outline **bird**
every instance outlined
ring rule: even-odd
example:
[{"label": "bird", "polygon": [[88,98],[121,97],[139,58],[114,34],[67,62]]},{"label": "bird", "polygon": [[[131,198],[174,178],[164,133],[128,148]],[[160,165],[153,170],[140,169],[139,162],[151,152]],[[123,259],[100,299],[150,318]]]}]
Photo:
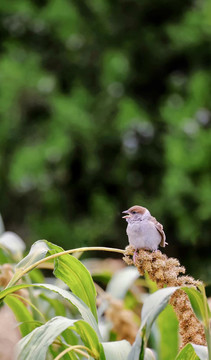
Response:
[{"label": "bird", "polygon": [[126,220],[128,224],[127,227],[126,232],[128,236],[129,243],[135,248],[135,255],[137,252],[137,250],[142,249],[153,251],[157,250],[159,245],[164,248],[168,243],[166,241],[166,237],[164,232],[163,227],[156,219],[156,218],[152,216],[147,208],[137,205],[131,207],[127,210],[122,212],[128,215],[123,216]]}]

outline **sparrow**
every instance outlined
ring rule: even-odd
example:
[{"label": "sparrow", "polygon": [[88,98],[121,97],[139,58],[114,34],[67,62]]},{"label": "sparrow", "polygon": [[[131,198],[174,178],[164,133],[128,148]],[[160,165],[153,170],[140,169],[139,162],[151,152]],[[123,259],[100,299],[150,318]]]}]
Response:
[{"label": "sparrow", "polygon": [[153,251],[157,250],[159,245],[163,247],[168,244],[165,242],[166,238],[162,225],[157,221],[155,217],[151,216],[149,210],[141,206],[136,205],[131,207],[127,210],[122,212],[128,214],[122,217],[125,218],[128,223],[127,227],[126,232],[128,236],[129,243],[135,248],[135,253],[139,249],[144,249]]}]

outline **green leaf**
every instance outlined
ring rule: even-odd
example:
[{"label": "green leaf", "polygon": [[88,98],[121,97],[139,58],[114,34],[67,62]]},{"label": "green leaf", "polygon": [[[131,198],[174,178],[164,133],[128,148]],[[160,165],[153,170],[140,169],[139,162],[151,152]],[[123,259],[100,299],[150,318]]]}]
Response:
[{"label": "green leaf", "polygon": [[34,330],[29,334],[22,339],[19,343],[18,360],[28,360],[26,359],[35,360],[45,360],[48,348],[55,338],[59,335],[65,330],[70,327],[77,332],[80,336],[85,346],[86,346],[91,350],[94,355],[94,359],[105,360],[104,352],[96,334],[89,324],[82,320],[74,320],[59,316],[52,319],[45,324]]},{"label": "green leaf", "polygon": [[29,278],[30,276],[31,283],[41,283],[43,282],[44,284],[45,280],[45,276],[44,278],[42,271],[40,269],[36,268],[34,269],[29,273]]},{"label": "green leaf", "polygon": [[[184,288],[182,288],[187,294],[191,303],[191,305],[196,315],[200,321],[205,321],[206,317],[206,310],[204,304],[203,297],[202,293],[194,288],[186,287]],[[210,310],[207,302],[206,301],[207,311],[210,317]]]},{"label": "green leaf", "polygon": [[[96,290],[91,276],[89,272],[83,264],[77,259],[73,256],[68,254],[67,255],[63,255],[55,259],[55,265],[54,272],[55,276],[65,282],[74,294],[76,295],[86,303],[92,312],[95,317],[96,321],[98,321],[96,305]],[[49,251],[52,253],[64,251],[63,249],[51,243],[47,242],[48,246],[53,251]]]},{"label": "green leaf", "polygon": [[[116,273],[115,274],[109,282],[106,289],[106,292],[110,294],[113,298],[120,299],[124,299],[125,296],[127,292],[133,283],[140,275],[138,271],[135,267],[129,266],[129,267],[122,269]],[[101,316],[105,311],[109,305],[108,301],[104,300],[98,309],[98,315]]]},{"label": "green leaf", "polygon": [[[64,338],[64,343],[67,344],[72,344],[76,345],[80,343],[78,342],[81,342],[80,338],[77,333],[73,331],[69,331],[69,329],[65,330],[62,334],[61,339],[63,341]],[[79,359],[78,358],[75,354],[76,353],[70,352],[69,355],[70,357],[75,359],[75,358]],[[64,348],[65,350],[65,347]]]},{"label": "green leaf", "polygon": [[55,317],[49,321],[45,324],[35,329],[30,333],[20,340],[18,346],[18,355],[17,359],[20,360],[38,360],[36,359],[42,360],[46,360],[46,355],[48,348],[57,336],[61,334],[64,330],[73,325],[77,320],[68,319],[64,317]]},{"label": "green leaf", "polygon": [[[155,356],[153,352],[150,348],[146,348],[144,358],[144,360],[156,360]],[[170,360],[170,358],[168,359]]]},{"label": "green leaf", "polygon": [[31,332],[35,327],[34,323],[32,322],[34,321],[33,317],[27,308],[20,299],[12,295],[8,295],[5,299],[5,303],[10,307],[14,314],[18,322],[21,322],[21,324],[19,325],[22,337],[23,336],[24,336]]},{"label": "green leaf", "polygon": [[208,360],[208,348],[205,346],[198,345],[194,344],[191,343],[191,345],[193,348],[195,352],[198,356],[200,359],[201,360]]},{"label": "green leaf", "polygon": [[68,291],[62,289],[54,285],[48,284],[22,284],[20,285],[16,285],[6,289],[1,292],[0,293],[0,299],[2,299],[6,296],[18,290],[23,288],[34,287],[38,287],[53,291],[57,293],[63,297],[65,299],[69,301],[74,305],[76,306],[82,317],[95,331],[100,339],[101,337],[97,323],[95,318],[87,305],[79,298],[74,294]]},{"label": "green leaf", "polygon": [[[39,297],[47,302],[51,306],[49,306],[51,311],[54,310],[55,316],[65,316],[66,314],[65,307],[63,303],[62,303],[60,299],[52,298],[48,296],[46,296],[43,292]],[[45,313],[48,315],[48,308]]]},{"label": "green leaf", "polygon": [[141,326],[136,337],[135,342],[134,342],[130,351],[128,355],[127,360],[132,360],[130,359],[137,360],[143,360],[144,358],[144,337],[145,333],[144,328],[142,330]]},{"label": "green leaf", "polygon": [[167,288],[161,289],[152,294],[148,296],[143,305],[141,315],[141,326],[136,337],[136,339],[128,356],[128,360],[132,359],[135,360],[143,359],[144,355],[144,348],[146,345],[148,338],[150,334],[152,324],[160,313],[166,306],[168,303],[169,299],[172,295],[179,287],[169,287]]},{"label": "green leaf", "polygon": [[179,341],[178,336],[178,321],[175,313],[172,307],[173,306],[167,305],[165,309],[162,311],[158,317],[157,322],[158,327],[160,336],[159,335],[158,345],[159,359],[166,360],[168,360],[175,359],[178,352],[178,345]]},{"label": "green leaf", "polygon": [[146,334],[147,340],[150,333],[151,327],[153,323],[162,310],[165,308],[168,303],[169,299],[172,295],[178,288],[179,287],[169,287],[167,288],[161,289],[150,295],[147,298],[143,305],[141,315],[141,327],[142,329],[145,325],[146,327]]},{"label": "green leaf", "polygon": [[94,330],[93,329],[89,324],[82,320],[78,320],[74,325],[74,328],[76,331],[80,336],[83,342],[93,353],[95,355],[94,358],[101,360],[106,360],[103,348],[99,341],[98,337]]},{"label": "green leaf", "polygon": [[108,284],[106,291],[107,293],[111,294],[113,298],[120,299],[124,299],[126,293],[129,289],[133,283],[140,275],[137,269],[133,266],[129,267],[127,267],[117,272],[112,278]]},{"label": "green leaf", "polygon": [[176,358],[176,360],[208,360],[208,352],[207,347],[189,343],[191,344],[187,344],[180,352]]},{"label": "green leaf", "polygon": [[16,266],[16,269],[23,270],[32,265],[38,261],[44,258],[49,250],[45,240],[37,240],[32,246],[30,250],[28,255],[21,260]]},{"label": "green leaf", "polygon": [[49,250],[47,246],[46,241],[42,240],[39,240],[33,244],[28,255],[21,260],[16,266],[16,270],[12,278],[7,286],[9,287],[13,285],[15,283],[22,277],[24,269],[26,271],[27,268],[34,265],[36,262],[44,258]]},{"label": "green leaf", "polygon": [[108,342],[103,342],[102,344],[104,349],[105,355],[107,360],[125,360],[129,354],[131,347],[130,343],[128,341],[124,340],[120,341]]}]

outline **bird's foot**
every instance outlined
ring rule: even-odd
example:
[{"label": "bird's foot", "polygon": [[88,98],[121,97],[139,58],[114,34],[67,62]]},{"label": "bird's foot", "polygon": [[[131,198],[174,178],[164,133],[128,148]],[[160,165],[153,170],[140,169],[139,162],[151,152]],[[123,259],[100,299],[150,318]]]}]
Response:
[{"label": "bird's foot", "polygon": [[139,251],[135,250],[133,256],[133,261],[135,265],[136,258],[138,254],[138,252]]}]

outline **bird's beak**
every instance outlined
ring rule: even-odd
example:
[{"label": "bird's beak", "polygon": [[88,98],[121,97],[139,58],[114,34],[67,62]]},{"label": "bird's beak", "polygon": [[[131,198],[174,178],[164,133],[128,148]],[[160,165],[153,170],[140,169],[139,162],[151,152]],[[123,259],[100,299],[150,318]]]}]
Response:
[{"label": "bird's beak", "polygon": [[128,212],[128,210],[121,212],[126,214],[128,214],[122,217],[123,218],[130,218],[131,216]]}]

